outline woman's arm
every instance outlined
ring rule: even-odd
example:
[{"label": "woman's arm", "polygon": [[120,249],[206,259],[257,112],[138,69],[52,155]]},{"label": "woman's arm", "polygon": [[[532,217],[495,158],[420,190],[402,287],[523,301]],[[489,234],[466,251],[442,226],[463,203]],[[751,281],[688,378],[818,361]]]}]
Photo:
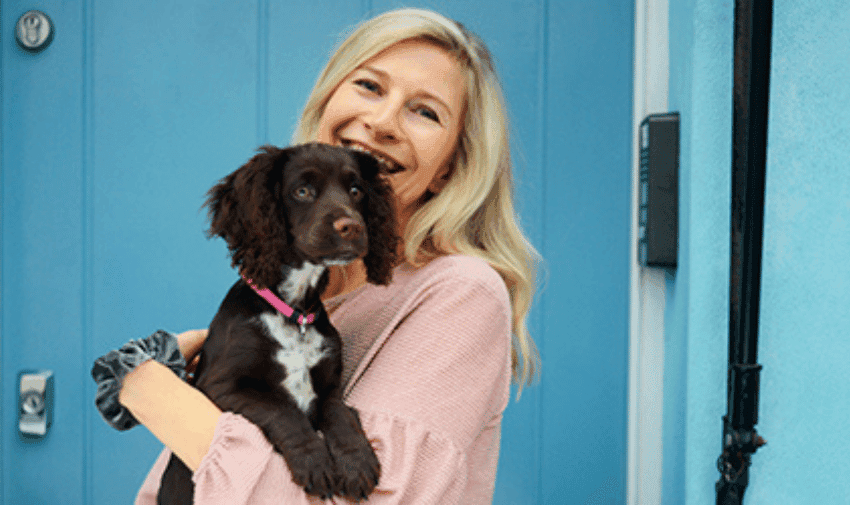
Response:
[{"label": "woman's arm", "polygon": [[[196,470],[209,448],[221,410],[198,390],[184,382],[166,367],[152,359],[137,367],[125,377],[119,396],[119,402],[126,408],[164,444],[172,450],[192,471]],[[191,362],[203,344],[206,337],[206,330],[195,330],[178,335],[179,347],[187,362]]]}]

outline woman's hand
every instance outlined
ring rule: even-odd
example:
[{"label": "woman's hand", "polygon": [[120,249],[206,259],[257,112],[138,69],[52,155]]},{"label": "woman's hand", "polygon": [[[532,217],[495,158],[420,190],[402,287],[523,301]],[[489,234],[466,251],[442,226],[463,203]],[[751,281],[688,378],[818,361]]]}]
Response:
[{"label": "woman's hand", "polygon": [[197,364],[198,359],[198,354],[204,343],[208,335],[208,329],[200,329],[196,330],[190,330],[177,335],[178,345],[182,355],[186,361],[187,365],[186,369],[187,373],[193,373]]}]

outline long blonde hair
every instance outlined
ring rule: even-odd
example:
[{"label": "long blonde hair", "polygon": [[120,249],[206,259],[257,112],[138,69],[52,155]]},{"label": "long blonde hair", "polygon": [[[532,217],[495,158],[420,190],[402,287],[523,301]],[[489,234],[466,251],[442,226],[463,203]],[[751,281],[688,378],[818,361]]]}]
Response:
[{"label": "long blonde hair", "polygon": [[441,254],[458,253],[481,258],[490,264],[502,277],[508,289],[512,306],[513,322],[512,370],[520,391],[539,374],[540,362],[538,351],[527,329],[527,319],[536,286],[536,267],[540,257],[520,229],[513,203],[513,191],[507,117],[502,92],[489,52],[481,40],[458,23],[431,11],[418,9],[400,9],[385,13],[363,23],[338,47],[313,88],[293,137],[295,144],[315,140],[325,107],[336,88],[349,74],[369,59],[398,42],[415,39],[432,42],[452,54],[463,68],[467,77],[467,93],[465,119],[450,178],[442,190],[424,203],[411,217],[403,236],[406,259],[413,264],[422,264]]}]

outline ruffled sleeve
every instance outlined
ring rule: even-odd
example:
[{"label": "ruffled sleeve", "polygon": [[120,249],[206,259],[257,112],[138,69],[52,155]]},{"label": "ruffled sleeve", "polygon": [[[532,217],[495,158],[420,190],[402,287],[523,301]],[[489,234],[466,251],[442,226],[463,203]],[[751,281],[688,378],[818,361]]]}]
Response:
[{"label": "ruffled sleeve", "polygon": [[[271,499],[278,494],[277,503],[287,503],[301,493],[302,500],[294,503],[302,503],[304,493],[292,483],[281,457],[276,454],[260,429],[238,414],[224,412],[220,418],[209,450],[192,477],[195,487],[195,504],[257,504],[272,503]],[[286,499],[281,502],[281,492],[285,492]]]},{"label": "ruffled sleeve", "polygon": [[[429,428],[418,421],[385,412],[370,413],[361,411],[361,422],[382,465],[382,474],[378,486],[368,499],[368,504],[458,504],[466,486],[467,474],[467,456],[450,438]],[[345,500],[336,498],[335,504],[350,503]]]},{"label": "ruffled sleeve", "polygon": [[[419,422],[400,418],[389,413],[361,413],[362,423],[384,469],[379,485],[368,500],[369,504],[432,504],[458,503],[466,487],[467,465],[466,455],[448,438],[427,428]],[[216,504],[243,505],[287,504],[300,505],[328,503],[345,504],[350,503],[337,497],[326,502],[307,494],[291,481],[291,475],[282,457],[274,451],[259,429],[240,415],[225,412],[220,419],[209,451],[194,474],[195,492],[195,503],[199,505],[212,505]],[[165,450],[154,465],[138,495],[136,505],[155,505],[160,479],[172,452]]]}]

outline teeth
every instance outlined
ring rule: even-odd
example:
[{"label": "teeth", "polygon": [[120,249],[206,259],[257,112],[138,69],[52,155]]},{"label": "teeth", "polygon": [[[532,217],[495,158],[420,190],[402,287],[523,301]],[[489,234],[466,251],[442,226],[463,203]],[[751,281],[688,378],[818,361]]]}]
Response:
[{"label": "teeth", "polygon": [[368,154],[376,158],[379,163],[384,167],[386,171],[391,173],[395,171],[399,168],[395,163],[359,144],[351,143],[343,143],[348,148],[360,152]]}]

